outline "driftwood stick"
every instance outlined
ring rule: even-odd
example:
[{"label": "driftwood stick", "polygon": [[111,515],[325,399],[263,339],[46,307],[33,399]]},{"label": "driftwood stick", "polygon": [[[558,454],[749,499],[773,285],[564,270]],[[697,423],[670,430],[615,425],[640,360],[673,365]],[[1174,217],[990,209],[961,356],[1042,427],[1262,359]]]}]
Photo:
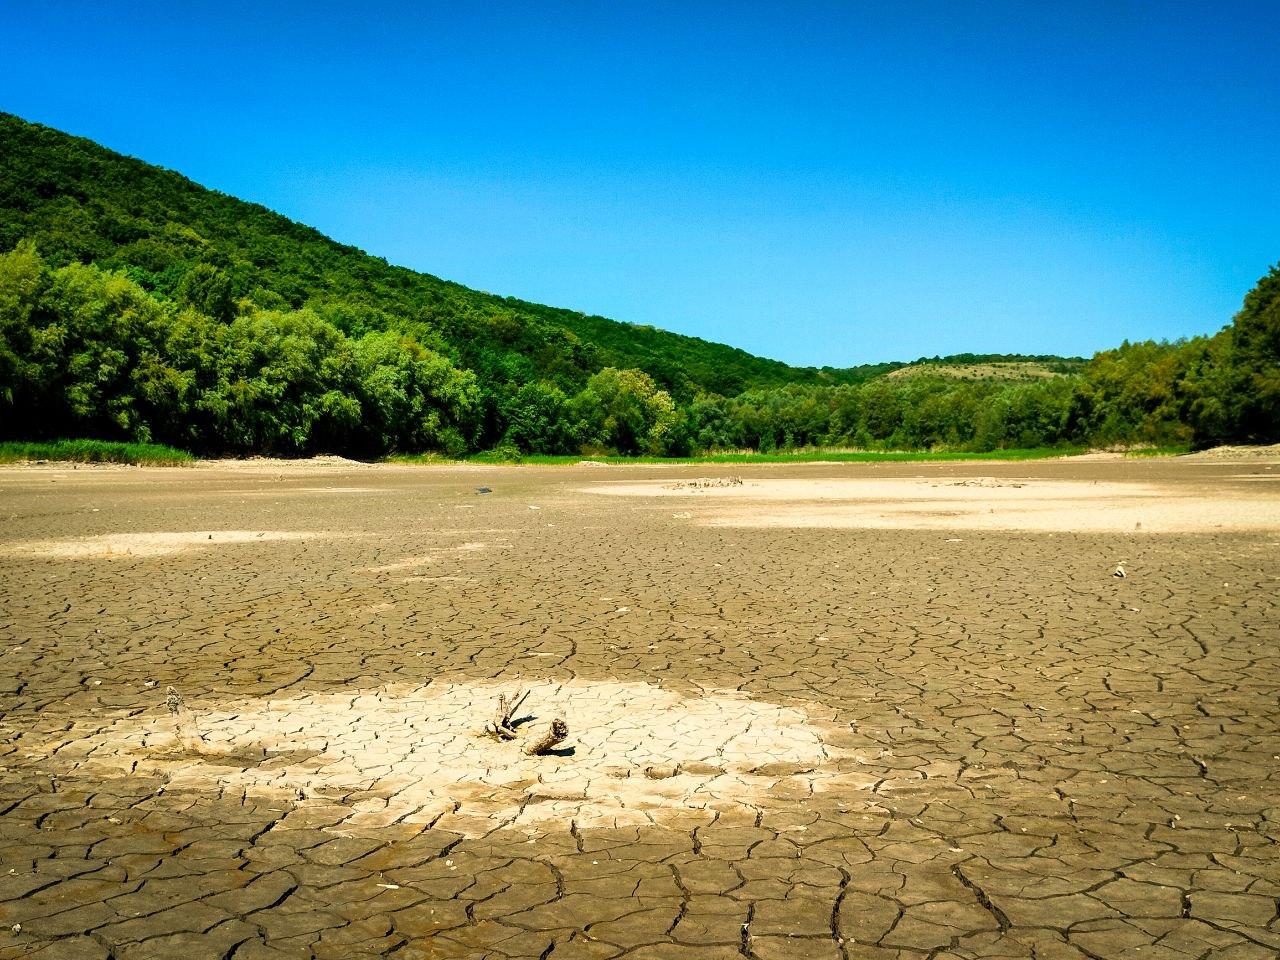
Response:
[{"label": "driftwood stick", "polygon": [[486,724],[486,732],[498,739],[505,740],[514,739],[517,734],[511,724],[515,712],[523,702],[528,692],[521,692],[509,700],[505,694],[500,694],[497,707],[492,720]]},{"label": "driftwood stick", "polygon": [[520,692],[511,704],[509,716],[509,724],[513,719],[528,695],[529,691],[527,689]]},{"label": "driftwood stick", "polygon": [[198,752],[202,749],[204,739],[193,713],[186,707],[180,694],[171,684],[166,690],[165,706],[174,720],[177,737],[182,749],[192,752]]},{"label": "driftwood stick", "polygon": [[557,718],[552,721],[544,735],[537,740],[530,743],[524,749],[525,754],[531,756],[538,756],[546,754],[569,736],[567,722],[561,718]]}]

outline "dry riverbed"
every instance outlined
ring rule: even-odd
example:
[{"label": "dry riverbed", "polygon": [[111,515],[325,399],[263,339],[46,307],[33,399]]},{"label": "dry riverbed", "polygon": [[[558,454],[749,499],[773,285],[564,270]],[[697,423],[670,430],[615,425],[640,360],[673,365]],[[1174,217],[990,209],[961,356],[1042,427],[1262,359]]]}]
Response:
[{"label": "dry riverbed", "polygon": [[[448,467],[254,462],[175,469],[0,467],[0,958],[640,958],[1090,958],[1258,960],[1280,956],[1280,460],[1228,458],[723,467]],[[527,691],[511,743],[483,736],[499,694]],[[546,757],[521,751],[560,715],[571,736]],[[165,702],[171,684],[184,702],[176,721]]]}]

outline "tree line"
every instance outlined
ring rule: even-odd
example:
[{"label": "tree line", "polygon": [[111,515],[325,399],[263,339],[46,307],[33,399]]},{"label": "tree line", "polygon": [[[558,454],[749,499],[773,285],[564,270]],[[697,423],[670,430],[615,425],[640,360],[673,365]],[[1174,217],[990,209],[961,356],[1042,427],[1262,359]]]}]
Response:
[{"label": "tree line", "polygon": [[679,402],[644,370],[603,367],[568,389],[564,379],[499,379],[457,363],[441,350],[433,328],[375,329],[344,322],[325,306],[287,309],[234,298],[218,269],[199,263],[177,279],[171,299],[147,290],[124,272],[81,263],[51,266],[30,242],[0,255],[0,435],[25,439],[71,436],[164,443],[204,454],[306,454],[327,452],[370,457],[397,451],[435,450],[456,456],[496,447],[514,454],[602,452],[680,456],[722,449],[782,450],[807,446],[851,446],[869,449],[992,449],[1080,444],[1194,444],[1280,440],[1280,268],[1272,268],[1249,294],[1232,324],[1215,335],[1171,343],[1127,343],[1094,356],[1079,373],[1021,381],[968,381],[942,376],[878,377],[862,383],[804,384],[749,389],[729,396],[704,391]]},{"label": "tree line", "polygon": [[[687,454],[718,449],[776,450],[809,445],[973,449],[1064,444],[1185,443],[1277,439],[1278,342],[1276,270],[1259,281],[1231,326],[1216,335],[1172,343],[1128,343],[1088,360],[977,354],[920,359],[912,376],[884,376],[907,364],[886,363],[844,369],[793,367],[708,341],[481,292],[387,263],[259,206],[205,189],[179,175],[0,112],[0,439],[79,437],[162,442],[200,453],[342,453],[361,457],[429,449],[455,455],[497,448],[513,453]],[[954,365],[1028,361],[1061,375],[1020,381],[956,378]]]}]

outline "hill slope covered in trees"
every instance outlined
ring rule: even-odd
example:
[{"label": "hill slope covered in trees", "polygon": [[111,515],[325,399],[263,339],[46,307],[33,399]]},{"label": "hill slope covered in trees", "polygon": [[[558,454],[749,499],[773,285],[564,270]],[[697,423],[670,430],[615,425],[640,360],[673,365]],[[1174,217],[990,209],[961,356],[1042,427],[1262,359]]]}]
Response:
[{"label": "hill slope covered in trees", "polygon": [[[1084,363],[1056,358],[976,357],[921,359],[910,377],[886,378],[900,363],[845,369],[796,368],[705,340],[488,294],[387,263],[263,208],[203,188],[181,176],[49,128],[0,113],[0,437],[85,436],[169,443],[199,452],[367,454],[432,449],[458,454],[499,445],[528,453],[597,450],[679,454],[728,446],[773,449],[809,444],[986,449],[1071,442],[1268,440],[1276,436],[1279,274],[1274,270],[1252,291],[1234,325],[1216,336],[1175,344],[1129,344]],[[1048,363],[1061,375],[1023,380],[956,375],[957,364],[996,361]]]}]

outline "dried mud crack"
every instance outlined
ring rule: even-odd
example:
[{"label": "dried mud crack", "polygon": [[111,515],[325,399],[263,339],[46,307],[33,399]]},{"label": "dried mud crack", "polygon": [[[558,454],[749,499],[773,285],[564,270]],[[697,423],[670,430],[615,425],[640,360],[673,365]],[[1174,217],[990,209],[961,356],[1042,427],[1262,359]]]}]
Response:
[{"label": "dried mud crack", "polygon": [[[728,958],[1247,960],[1280,956],[1280,709],[1280,489],[1256,480],[1280,469],[1271,463],[1072,461],[1029,464],[765,467],[706,477],[707,468],[531,468],[299,467],[269,479],[233,464],[189,471],[0,469],[0,900],[0,958]],[[500,693],[530,692],[501,743],[482,732]],[[544,757],[521,750],[561,715],[571,736]],[[181,691],[179,712],[165,707],[168,686]]]}]

